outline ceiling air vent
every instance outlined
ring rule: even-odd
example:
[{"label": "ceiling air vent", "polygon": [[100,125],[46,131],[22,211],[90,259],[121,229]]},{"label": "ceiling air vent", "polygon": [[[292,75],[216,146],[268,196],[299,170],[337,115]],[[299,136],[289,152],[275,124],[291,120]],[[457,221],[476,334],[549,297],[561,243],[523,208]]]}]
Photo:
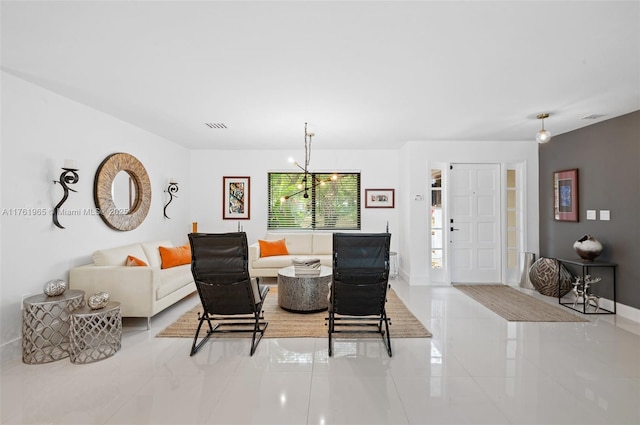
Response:
[{"label": "ceiling air vent", "polygon": [[605,114],[593,114],[581,118],[581,119],[586,120],[595,120],[601,118],[605,116]]},{"label": "ceiling air vent", "polygon": [[205,123],[206,126],[212,129],[225,129],[228,127],[223,123]]}]

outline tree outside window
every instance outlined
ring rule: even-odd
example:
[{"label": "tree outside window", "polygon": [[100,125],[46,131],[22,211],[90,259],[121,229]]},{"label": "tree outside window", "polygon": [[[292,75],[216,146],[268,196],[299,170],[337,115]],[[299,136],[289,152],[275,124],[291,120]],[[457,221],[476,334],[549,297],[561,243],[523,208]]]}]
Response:
[{"label": "tree outside window", "polygon": [[303,229],[326,230],[360,230],[361,226],[360,206],[360,173],[309,173],[307,184],[307,198],[304,197],[305,193],[303,179],[305,173],[268,173],[268,229]]}]

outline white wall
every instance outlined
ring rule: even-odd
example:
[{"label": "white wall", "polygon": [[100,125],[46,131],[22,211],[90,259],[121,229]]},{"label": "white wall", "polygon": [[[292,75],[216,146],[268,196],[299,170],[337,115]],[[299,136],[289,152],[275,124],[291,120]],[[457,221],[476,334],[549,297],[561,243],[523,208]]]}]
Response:
[{"label": "white wall", "polygon": [[[91,253],[97,249],[147,240],[169,239],[176,243],[186,243],[189,229],[189,190],[184,188],[189,177],[189,152],[181,146],[8,74],[2,71],[1,181],[0,252],[0,354],[3,359],[20,355],[19,339],[21,335],[21,302],[24,294],[41,294],[44,283],[53,278],[67,279],[70,267],[90,262]],[[127,233],[111,230],[97,215],[60,216],[60,222],[66,229],[54,227],[49,210],[62,199],[63,189],[52,181],[59,178],[64,158],[79,160],[79,179],[63,208],[72,211],[95,208],[93,197],[93,182],[96,169],[106,156],[117,151],[135,155],[147,169],[152,187],[152,201],[147,219],[136,229]],[[168,196],[164,193],[170,176],[182,183],[178,195],[169,208],[170,220],[164,219],[162,210]],[[18,208],[44,208],[48,212],[45,216],[10,215],[9,210]]]},{"label": "white wall", "polygon": [[[524,163],[526,199],[524,201],[524,208],[526,212],[524,233],[527,252],[539,252],[538,175],[538,144],[534,141],[504,142],[447,142],[409,142],[403,146],[400,154],[407,174],[401,178],[407,190],[401,202],[403,218],[400,230],[401,249],[404,253],[401,263],[401,272],[404,278],[412,284],[429,284],[429,243],[430,201],[428,196],[430,183],[429,164],[434,162],[453,163]],[[415,201],[415,195],[423,195],[424,201]]]},{"label": "white wall", "polygon": [[[191,204],[190,208],[192,221],[197,221],[199,232],[216,232],[237,231],[239,220],[222,220],[223,176],[251,176],[250,201],[250,220],[241,220],[240,223],[246,233],[250,244],[265,236],[267,229],[267,173],[271,171],[299,171],[286,161],[289,157],[304,158],[304,147],[302,142],[298,150],[267,150],[246,152],[234,150],[216,151],[191,151]],[[398,151],[390,150],[353,151],[349,150],[331,151],[324,151],[315,147],[311,154],[310,169],[317,172],[348,171],[361,171],[362,205],[362,232],[383,232],[389,221],[389,230],[392,234],[392,251],[399,244],[399,208],[389,209],[364,208],[364,189],[394,188],[398,196],[399,176],[401,172],[398,160]]]},{"label": "white wall", "polygon": [[[395,209],[369,209],[362,207],[362,231],[369,232],[383,231],[388,220],[392,239],[392,250],[398,252],[401,275],[412,285],[429,283],[429,212],[428,185],[430,181],[429,162],[521,162],[526,164],[527,197],[525,208],[529,209],[526,219],[527,251],[538,252],[538,143],[531,142],[408,142],[401,150],[343,151],[325,151],[314,148],[311,160],[311,168],[316,171],[360,171],[362,192],[368,188],[395,188]],[[303,145],[299,150],[267,150],[246,152],[237,150],[213,151],[191,151],[191,221],[197,221],[199,231],[204,232],[236,231],[240,222],[251,244],[263,236],[267,230],[267,172],[272,171],[297,171],[286,160],[291,157],[303,158]],[[250,220],[222,220],[222,182],[223,176],[251,176],[251,191]],[[423,195],[423,201],[415,201],[415,195]]]},{"label": "white wall", "polygon": [[[109,229],[97,215],[60,216],[60,220],[65,229],[54,227],[50,213],[44,216],[0,215],[0,356],[6,358],[20,356],[21,316],[20,304],[24,295],[41,293],[44,282],[56,278],[67,279],[69,268],[90,262],[90,254],[97,249],[153,239],[170,239],[176,244],[185,243],[193,221],[197,221],[201,232],[236,231],[238,220],[222,220],[222,176],[251,176],[251,219],[240,221],[252,244],[267,232],[267,172],[272,171],[295,171],[286,159],[291,156],[301,158],[305,155],[302,143],[299,149],[254,151],[226,150],[188,151],[180,146],[115,118],[2,72],[2,119],[0,161],[1,211],[17,208],[44,208],[49,210],[62,198],[62,188],[52,181],[58,179],[64,158],[77,159],[80,163],[80,180],[64,207],[70,211],[95,208],[93,197],[93,181],[96,169],[106,156],[115,152],[126,152],[135,156],[144,164],[150,177],[153,194],[149,215],[140,227],[130,232],[120,232]],[[392,239],[392,250],[399,252],[400,272],[412,285],[426,282],[428,259],[428,162],[524,162],[526,170],[527,251],[538,252],[538,145],[534,142],[409,142],[401,150],[327,151],[318,147],[320,138],[314,140],[311,169],[315,171],[360,171],[363,194],[365,189],[394,188],[396,197],[394,209],[362,209],[362,230],[366,232],[383,232],[388,221]],[[181,191],[169,207],[170,220],[164,219],[162,212],[168,196],[165,192],[169,177],[176,177]],[[413,200],[417,194],[424,195],[424,201]]]}]

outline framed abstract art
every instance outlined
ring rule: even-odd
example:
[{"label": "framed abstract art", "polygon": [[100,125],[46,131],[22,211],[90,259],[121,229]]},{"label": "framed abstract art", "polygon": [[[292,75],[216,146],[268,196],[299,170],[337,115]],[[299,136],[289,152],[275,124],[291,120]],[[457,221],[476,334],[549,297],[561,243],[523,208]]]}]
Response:
[{"label": "framed abstract art", "polygon": [[245,219],[250,219],[250,177],[239,177],[225,176],[223,179],[223,219],[230,219],[234,220]]},{"label": "framed abstract art", "polygon": [[563,221],[578,222],[578,168],[553,172],[554,204],[554,220],[559,221]]}]

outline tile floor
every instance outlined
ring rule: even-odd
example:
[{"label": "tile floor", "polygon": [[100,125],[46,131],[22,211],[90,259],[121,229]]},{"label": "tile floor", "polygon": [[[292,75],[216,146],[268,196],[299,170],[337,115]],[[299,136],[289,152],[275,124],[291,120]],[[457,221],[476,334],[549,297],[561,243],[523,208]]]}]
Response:
[{"label": "tile floor", "polygon": [[215,340],[206,344],[194,357],[189,357],[190,339],[154,338],[155,334],[199,301],[194,295],[153,318],[151,331],[145,331],[145,320],[125,319],[121,351],[111,358],[88,365],[72,365],[67,359],[43,365],[25,365],[17,358],[1,364],[1,424],[399,424],[640,424],[640,324],[615,316],[590,316],[587,323],[509,323],[452,287],[410,287],[399,279],[391,284],[413,312],[433,333],[432,339],[393,339],[394,356],[389,358],[379,340],[336,340],[334,358],[328,358],[326,339],[263,339],[253,357],[249,357],[249,341],[244,339]]}]

